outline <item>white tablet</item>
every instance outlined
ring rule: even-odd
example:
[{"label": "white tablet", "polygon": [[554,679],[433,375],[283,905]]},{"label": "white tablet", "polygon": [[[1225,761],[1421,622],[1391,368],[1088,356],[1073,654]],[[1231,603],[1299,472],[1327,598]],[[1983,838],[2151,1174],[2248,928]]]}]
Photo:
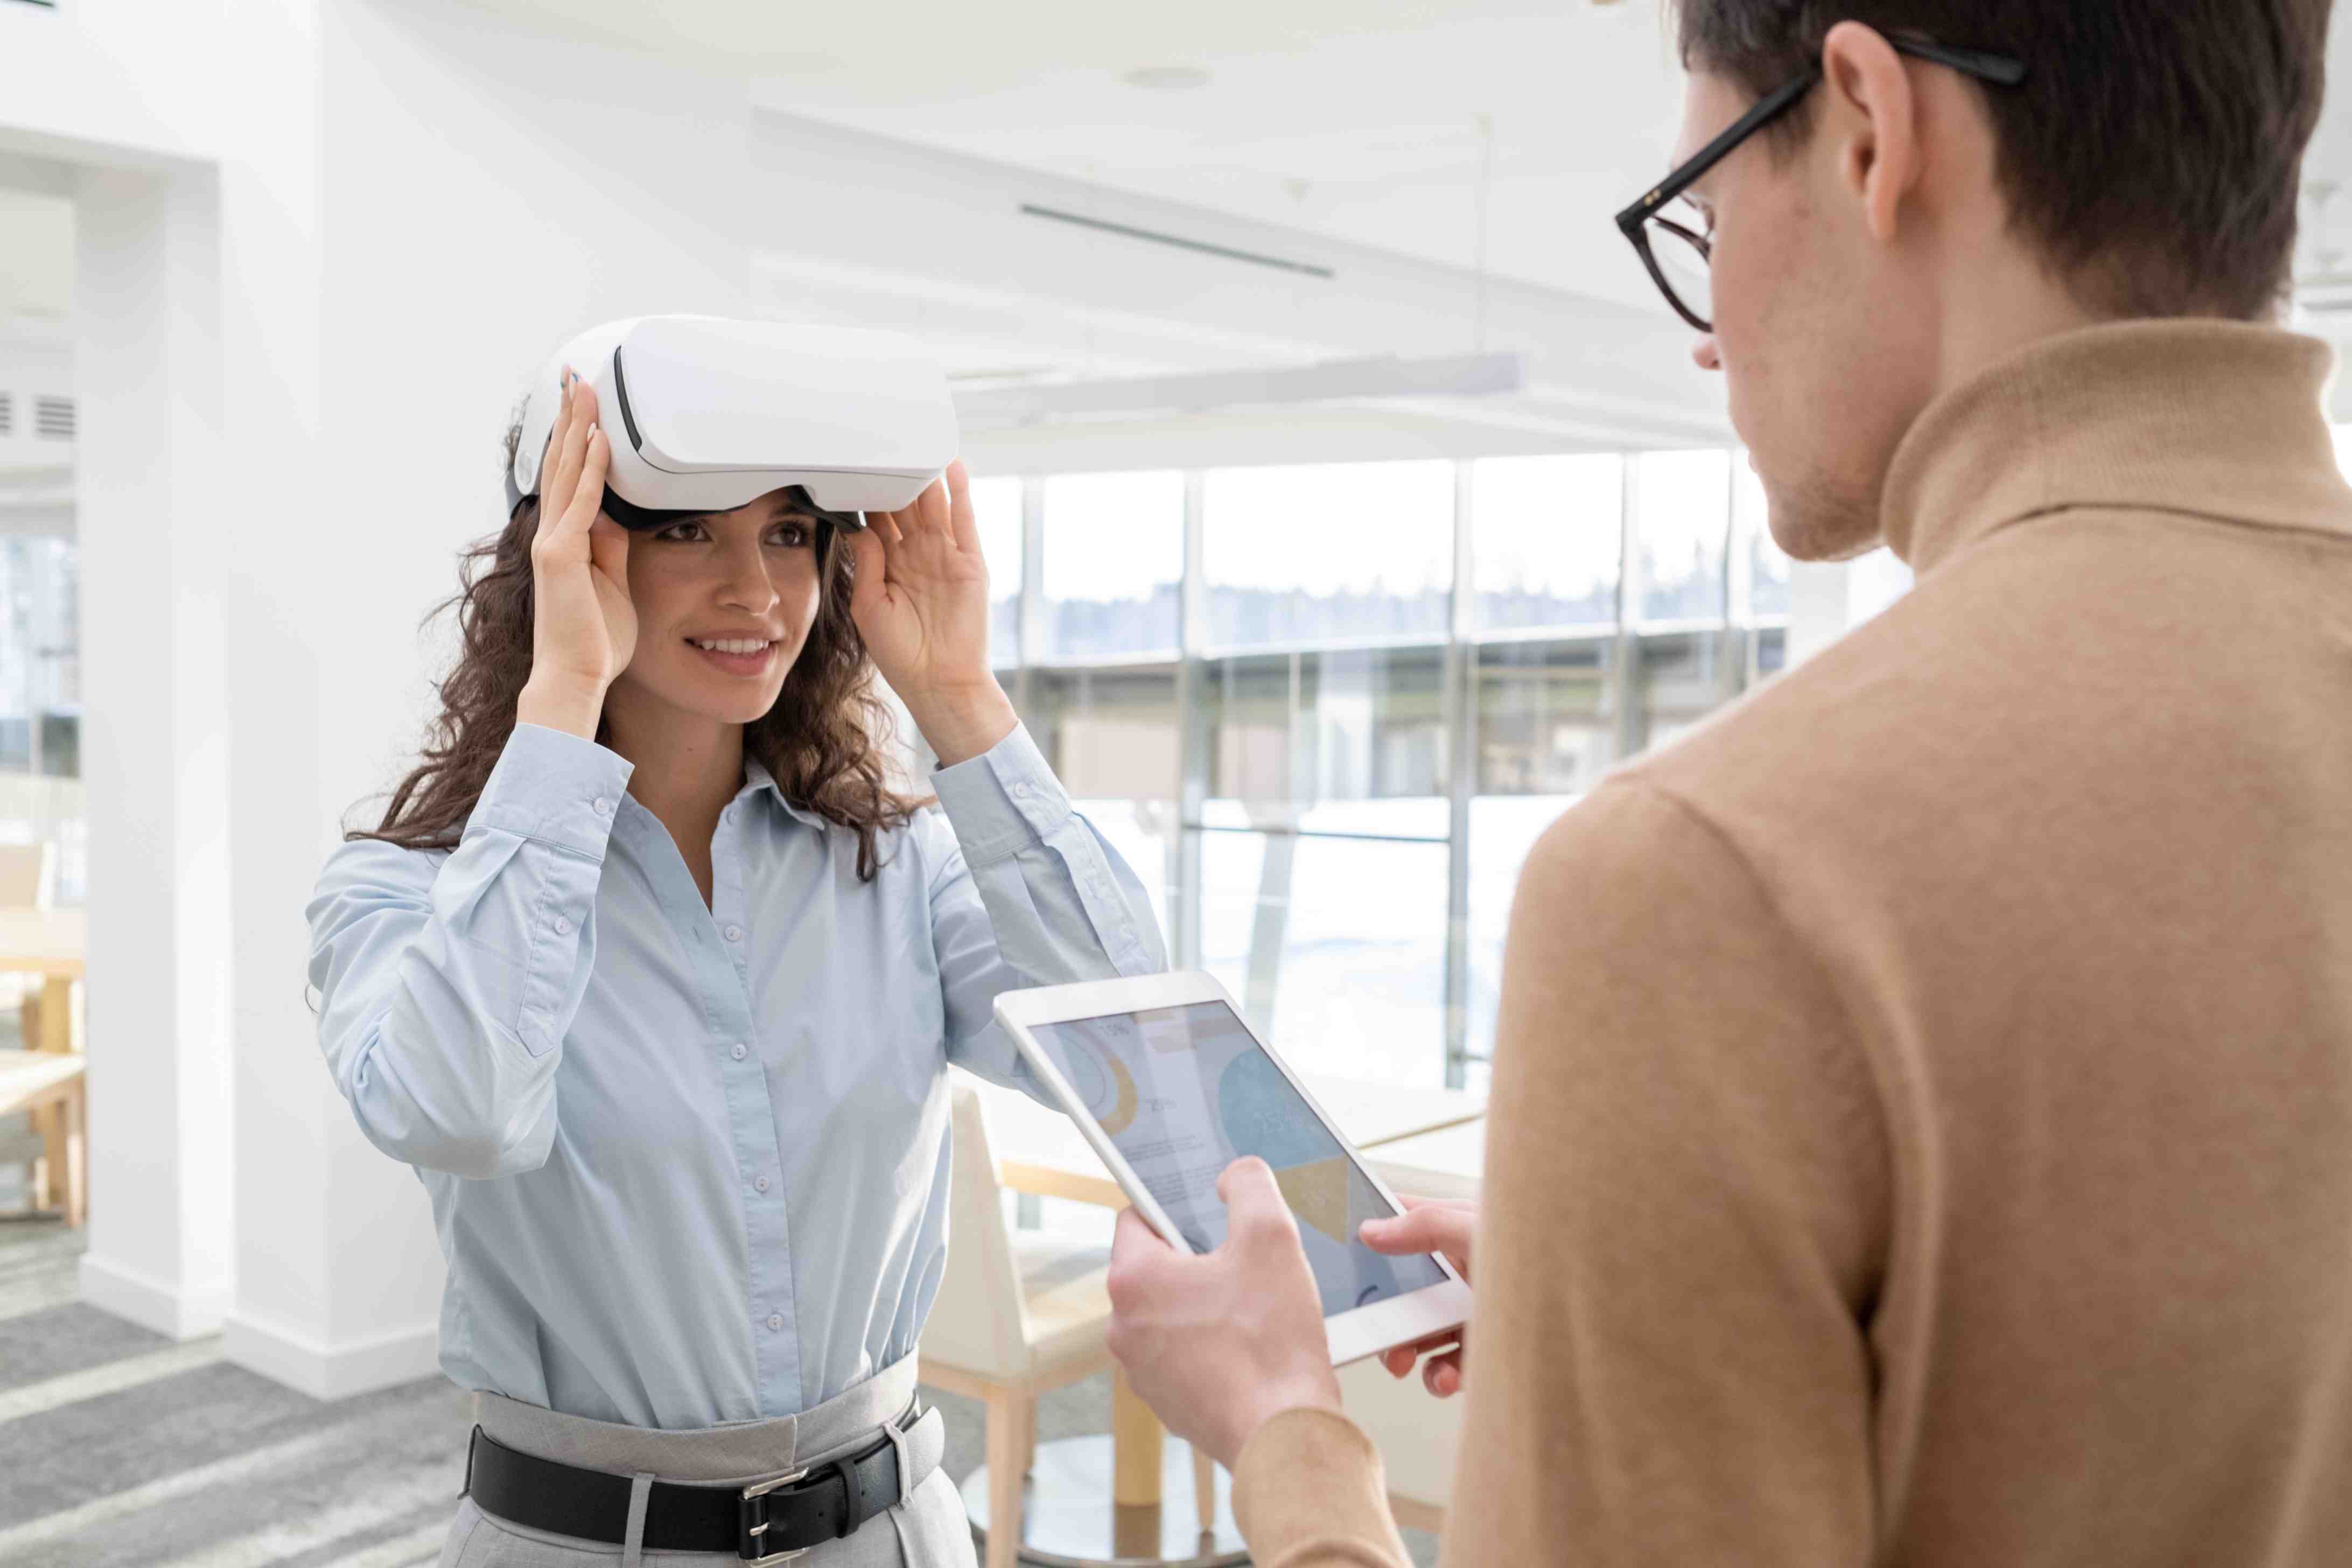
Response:
[{"label": "white tablet", "polygon": [[1321,1299],[1334,1366],[1450,1331],[1467,1322],[1471,1301],[1469,1286],[1437,1255],[1391,1257],[1372,1251],[1357,1236],[1361,1220],[1398,1215],[1402,1208],[1336,1130],[1297,1078],[1253,1032],[1217,980],[1204,973],[1171,973],[1012,992],[996,999],[995,1014],[1039,1079],[1066,1110],[1139,1213],[1171,1245],[1193,1252],[1212,1251],[1224,1237],[1227,1219],[1215,1185],[1226,1165],[1252,1153],[1266,1160],[1294,1215]]}]

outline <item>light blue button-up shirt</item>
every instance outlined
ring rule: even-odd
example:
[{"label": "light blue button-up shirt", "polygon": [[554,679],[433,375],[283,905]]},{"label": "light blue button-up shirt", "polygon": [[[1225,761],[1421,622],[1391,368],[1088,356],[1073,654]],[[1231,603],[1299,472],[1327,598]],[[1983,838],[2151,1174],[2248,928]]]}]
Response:
[{"label": "light blue button-up shirt", "polygon": [[456,1383],[592,1419],[676,1430],[797,1414],[852,1387],[914,1350],[945,1265],[950,1168],[947,1063],[1031,1089],[991,1006],[1009,988],[1160,970],[1165,956],[1144,889],[1081,817],[1023,729],[985,754],[930,775],[942,806],[879,838],[879,875],[858,881],[856,835],[788,802],[756,761],[717,827],[709,906],[662,822],[626,793],[631,763],[583,738],[518,725],[453,850],[415,850],[360,839],[333,851],[308,910],[326,1060],[366,1137],[423,1178],[449,1271],[440,1320],[441,1366]]}]

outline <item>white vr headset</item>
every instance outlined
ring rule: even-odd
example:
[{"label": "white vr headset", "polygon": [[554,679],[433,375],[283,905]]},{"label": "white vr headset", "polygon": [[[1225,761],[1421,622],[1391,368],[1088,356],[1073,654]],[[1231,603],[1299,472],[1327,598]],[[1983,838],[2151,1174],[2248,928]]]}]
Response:
[{"label": "white vr headset", "polygon": [[943,370],[909,339],[887,331],[661,314],[612,321],[582,332],[551,355],[529,393],[507,485],[509,512],[538,492],[541,457],[561,409],[561,373],[567,364],[596,393],[599,424],[609,437],[605,512],[625,528],[655,529],[684,517],[731,510],[781,488],[798,485],[839,527],[863,528],[865,511],[902,510],[940,477],[957,451],[957,426]]}]

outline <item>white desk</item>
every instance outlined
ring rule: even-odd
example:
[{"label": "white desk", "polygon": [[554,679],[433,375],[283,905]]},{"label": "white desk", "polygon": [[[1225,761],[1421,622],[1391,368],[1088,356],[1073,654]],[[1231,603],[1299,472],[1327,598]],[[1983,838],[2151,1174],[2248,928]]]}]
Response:
[{"label": "white desk", "polygon": [[1367,1151],[1368,1162],[1379,1176],[1397,1194],[1435,1198],[1475,1200],[1479,1196],[1485,1153],[1486,1121],[1482,1119],[1389,1142]]}]

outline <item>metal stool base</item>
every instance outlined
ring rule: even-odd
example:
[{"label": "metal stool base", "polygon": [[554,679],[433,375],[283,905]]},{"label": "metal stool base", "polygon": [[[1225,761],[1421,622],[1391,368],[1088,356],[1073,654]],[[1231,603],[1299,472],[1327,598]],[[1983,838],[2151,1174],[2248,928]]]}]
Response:
[{"label": "metal stool base", "polygon": [[[1105,1434],[1040,1444],[1024,1489],[1021,1559],[1051,1568],[1240,1568],[1249,1561],[1230,1507],[1230,1477],[1218,1472],[1215,1531],[1205,1537],[1199,1531],[1190,1447],[1172,1438],[1164,1445],[1160,1504],[1127,1507],[1113,1502],[1113,1455],[1110,1436]],[[967,1477],[960,1488],[968,1518],[984,1540],[990,1527],[988,1468],[984,1465]]]}]

